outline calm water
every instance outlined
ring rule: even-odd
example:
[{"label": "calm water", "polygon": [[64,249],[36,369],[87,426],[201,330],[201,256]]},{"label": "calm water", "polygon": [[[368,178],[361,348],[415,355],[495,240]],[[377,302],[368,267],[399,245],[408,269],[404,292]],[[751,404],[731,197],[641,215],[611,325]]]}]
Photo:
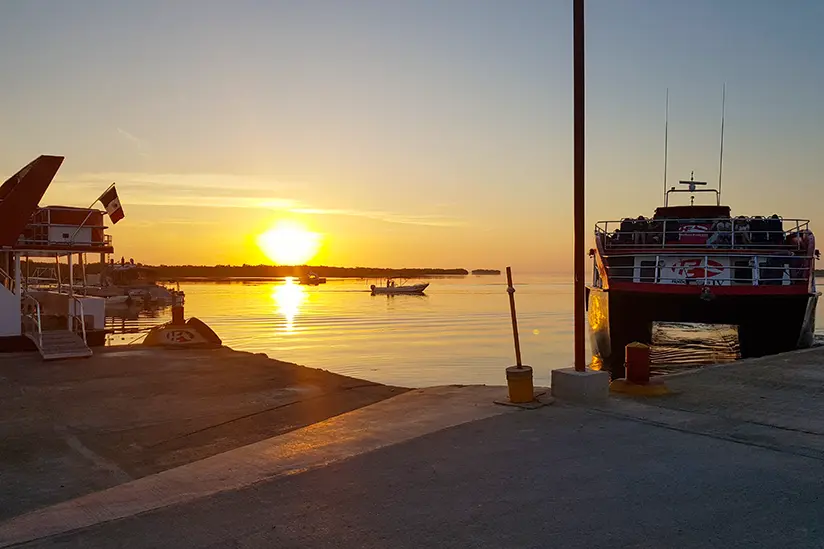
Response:
[{"label": "calm water", "polygon": [[[227,345],[239,350],[265,353],[271,357],[383,383],[415,387],[446,384],[505,384],[504,368],[515,363],[505,276],[471,276],[431,279],[425,296],[370,296],[367,280],[331,280],[325,285],[309,287],[282,280],[244,282],[180,284],[186,295],[186,316],[196,316],[210,325]],[[523,362],[533,366],[536,385],[548,385],[551,369],[572,366],[572,284],[566,279],[537,276],[516,278],[516,299]],[[719,329],[709,332],[686,326],[658,326],[655,331],[655,357],[658,364],[709,363],[733,359],[737,349],[734,331]],[[111,310],[107,326],[136,331],[169,319],[169,310],[154,311]],[[109,342],[117,344],[140,342],[141,332],[112,335]],[[819,308],[818,328],[824,327],[823,308]]]}]

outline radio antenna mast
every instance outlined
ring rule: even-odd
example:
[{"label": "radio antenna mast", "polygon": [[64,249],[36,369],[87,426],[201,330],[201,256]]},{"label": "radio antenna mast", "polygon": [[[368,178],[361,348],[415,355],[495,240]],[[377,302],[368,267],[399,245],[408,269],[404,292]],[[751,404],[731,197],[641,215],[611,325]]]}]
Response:
[{"label": "radio antenna mast", "polygon": [[663,186],[664,202],[666,202],[667,192],[667,171],[668,149],[668,120],[669,90],[667,87],[666,92],[665,120],[665,122],[664,165],[663,182]]},{"label": "radio antenna mast", "polygon": [[724,82],[722,93],[722,113],[721,120],[720,143],[719,168],[718,179],[718,196],[720,202],[721,192],[723,162],[724,140],[725,104],[726,84]]}]

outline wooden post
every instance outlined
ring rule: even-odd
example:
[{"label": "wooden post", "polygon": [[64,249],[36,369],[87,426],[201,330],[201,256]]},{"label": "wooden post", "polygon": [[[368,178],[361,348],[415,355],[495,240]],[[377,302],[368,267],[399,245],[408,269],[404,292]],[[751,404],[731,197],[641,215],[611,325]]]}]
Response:
[{"label": "wooden post", "polygon": [[574,76],[574,301],[574,336],[575,370],[581,372],[585,371],[586,362],[585,349],[585,298],[586,294],[585,283],[585,217],[585,115],[584,12],[584,0],[574,0],[573,8]]},{"label": "wooden post", "polygon": [[516,365],[520,368],[522,364],[517,323],[514,294],[515,291],[512,280],[511,267],[508,266],[506,269],[509,299],[510,304],[511,316],[516,358]]}]

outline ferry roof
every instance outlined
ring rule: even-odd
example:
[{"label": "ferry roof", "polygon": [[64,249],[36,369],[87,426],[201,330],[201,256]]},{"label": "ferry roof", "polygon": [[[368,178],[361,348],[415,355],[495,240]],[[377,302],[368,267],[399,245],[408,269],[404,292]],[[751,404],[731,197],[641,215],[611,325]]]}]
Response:
[{"label": "ferry roof", "polygon": [[58,170],[64,158],[60,156],[41,155],[8,179],[0,187],[0,246],[11,246],[15,244],[22,233],[32,214],[38,207],[39,202]]},{"label": "ferry roof", "polygon": [[709,219],[730,217],[731,211],[729,206],[701,205],[688,206],[672,206],[656,208],[653,219]]}]

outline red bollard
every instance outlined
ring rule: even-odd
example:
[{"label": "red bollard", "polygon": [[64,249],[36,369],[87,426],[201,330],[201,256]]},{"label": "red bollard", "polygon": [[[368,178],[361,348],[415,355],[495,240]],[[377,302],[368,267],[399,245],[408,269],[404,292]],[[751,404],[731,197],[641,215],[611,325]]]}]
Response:
[{"label": "red bollard", "polygon": [[178,294],[173,295],[173,303],[171,311],[172,313],[172,318],[171,325],[185,325],[183,298]]},{"label": "red bollard", "polygon": [[626,380],[631,383],[641,385],[645,385],[649,383],[650,379],[650,347],[642,343],[634,342],[625,346],[625,360]]}]

